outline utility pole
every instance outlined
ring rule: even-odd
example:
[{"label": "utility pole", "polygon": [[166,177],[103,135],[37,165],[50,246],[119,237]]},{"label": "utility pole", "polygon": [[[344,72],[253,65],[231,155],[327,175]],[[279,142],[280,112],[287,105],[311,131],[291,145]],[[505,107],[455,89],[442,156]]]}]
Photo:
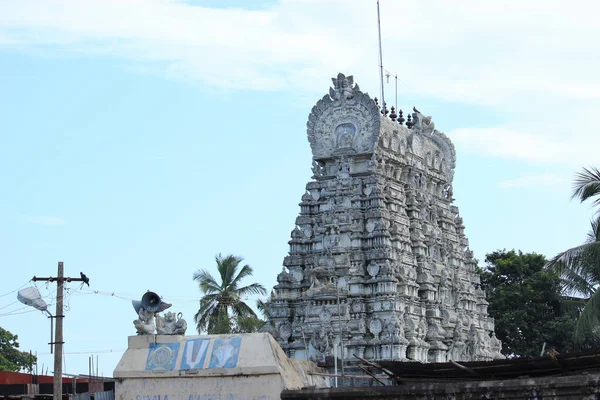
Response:
[{"label": "utility pole", "polygon": [[63,262],[58,262],[57,283],[57,299],[56,303],[55,324],[56,325],[55,332],[56,351],[54,357],[54,371],[53,394],[53,399],[62,400],[62,372],[63,342],[63,321],[64,317],[63,308],[63,298],[64,284],[63,280],[64,274]]},{"label": "utility pole", "polygon": [[76,278],[64,277],[64,271],[63,262],[58,262],[58,268],[57,277],[37,277],[35,276],[31,279],[35,282],[40,281],[57,282],[56,315],[50,318],[55,318],[55,336],[54,341],[49,344],[55,345],[54,360],[53,400],[62,400],[62,375],[63,339],[63,321],[64,317],[63,310],[63,304],[64,282],[80,281],[89,284],[89,280],[85,275],[81,274],[81,278]]}]

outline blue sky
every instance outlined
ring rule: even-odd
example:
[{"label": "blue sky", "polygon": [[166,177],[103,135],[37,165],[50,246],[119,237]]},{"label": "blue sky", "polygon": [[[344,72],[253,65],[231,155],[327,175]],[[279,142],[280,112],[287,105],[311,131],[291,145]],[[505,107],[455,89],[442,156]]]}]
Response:
[{"label": "blue sky", "polygon": [[[306,119],[313,104],[329,90],[330,78],[340,72],[353,75],[363,91],[378,97],[376,1],[333,0],[261,1],[89,0],[91,1],[0,1],[0,182],[4,190],[0,202],[0,238],[4,267],[0,290],[0,325],[19,335],[22,349],[37,352],[42,366],[53,368],[48,346],[49,328],[47,318],[16,303],[15,289],[27,285],[32,276],[55,275],[57,261],[64,261],[67,276],[76,276],[83,270],[91,279],[89,289],[70,284],[65,333],[66,370],[70,373],[87,373],[88,355],[99,354],[100,372],[110,376],[134,329],[131,302],[149,289],[159,293],[192,324],[200,294],[191,276],[199,267],[214,271],[214,257],[218,252],[240,254],[255,270],[255,279],[271,289],[280,270],[305,184],[311,176],[311,153],[306,137]],[[597,165],[596,111],[600,103],[598,29],[593,8],[563,7],[559,1],[523,1],[517,9],[485,2],[381,2],[384,68],[399,77],[398,103],[406,112],[416,106],[455,142],[458,159],[453,192],[462,214],[472,249],[480,260],[495,249],[514,248],[550,256],[585,239],[592,208],[569,200],[572,176],[583,166]],[[56,286],[37,284],[50,303]],[[394,96],[393,80],[385,86],[388,104]]]}]

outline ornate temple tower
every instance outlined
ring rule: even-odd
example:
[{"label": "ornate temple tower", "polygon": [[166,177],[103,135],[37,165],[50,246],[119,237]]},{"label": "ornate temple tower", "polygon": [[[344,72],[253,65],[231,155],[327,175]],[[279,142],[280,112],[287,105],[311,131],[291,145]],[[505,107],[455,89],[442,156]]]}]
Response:
[{"label": "ornate temple tower", "polygon": [[307,123],[307,132],[313,155],[313,179],[306,186],[289,244],[290,250],[267,305],[276,338],[290,357],[322,361],[332,353],[333,343],[341,343],[347,360],[353,353],[371,360],[415,360],[425,362],[488,360],[500,357],[501,342],[494,335],[494,320],[487,315],[487,304],[458,209],[453,203],[452,185],[456,156],[453,144],[445,134],[434,129],[434,123],[415,109],[405,125],[402,115],[382,113],[377,103],[355,85],[352,76],[347,77],[340,73],[333,81],[334,86],[313,108]]}]

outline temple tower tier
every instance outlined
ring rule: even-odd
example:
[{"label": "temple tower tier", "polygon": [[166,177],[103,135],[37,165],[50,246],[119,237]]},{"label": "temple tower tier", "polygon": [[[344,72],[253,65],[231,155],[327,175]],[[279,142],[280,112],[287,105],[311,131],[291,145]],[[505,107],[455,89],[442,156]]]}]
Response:
[{"label": "temple tower tier", "polygon": [[487,304],[458,209],[453,203],[452,183],[456,159],[454,145],[445,134],[435,129],[431,117],[425,117],[415,109],[405,126],[401,111],[388,116],[368,94],[361,92],[351,77],[340,74],[333,80],[333,87],[313,108],[308,118],[307,132],[313,155],[312,167],[313,175],[301,199],[300,210],[289,242],[290,250],[267,305],[274,336],[290,357],[322,362],[337,349],[343,348],[345,360],[355,354],[370,360],[412,360],[426,362],[489,360],[500,357],[501,342],[494,336],[494,320],[487,315]]}]

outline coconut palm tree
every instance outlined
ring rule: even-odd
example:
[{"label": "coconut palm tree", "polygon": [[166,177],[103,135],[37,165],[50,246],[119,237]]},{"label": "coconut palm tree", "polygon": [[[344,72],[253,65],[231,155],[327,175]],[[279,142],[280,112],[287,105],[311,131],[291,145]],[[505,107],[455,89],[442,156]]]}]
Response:
[{"label": "coconut palm tree", "polygon": [[583,168],[583,171],[577,174],[573,185],[573,189],[572,199],[577,198],[582,202],[583,202],[594,197],[593,206],[600,206],[600,169],[593,167],[589,168]]},{"label": "coconut palm tree", "polygon": [[198,282],[201,291],[203,295],[200,301],[200,308],[194,317],[198,333],[205,331],[209,334],[232,333],[236,319],[251,316],[257,317],[255,313],[244,301],[244,297],[255,294],[266,295],[266,289],[260,283],[255,283],[245,286],[241,286],[241,280],[252,275],[253,269],[247,264],[238,269],[244,258],[233,255],[224,256],[220,254],[215,257],[220,280],[220,284],[207,270],[199,270],[194,273],[193,279]]},{"label": "coconut palm tree", "polygon": [[[574,335],[575,343],[580,343],[592,332],[597,332],[600,325],[600,264],[600,210],[597,210],[595,215],[591,222],[591,229],[584,244],[567,250],[558,254],[548,263],[547,267],[559,274],[563,281],[564,294],[571,296],[582,297],[584,301],[577,323]],[[596,168],[584,168],[582,172],[578,173],[574,182],[572,198],[577,198],[582,202],[593,198],[593,206],[600,206],[600,171]]]}]

